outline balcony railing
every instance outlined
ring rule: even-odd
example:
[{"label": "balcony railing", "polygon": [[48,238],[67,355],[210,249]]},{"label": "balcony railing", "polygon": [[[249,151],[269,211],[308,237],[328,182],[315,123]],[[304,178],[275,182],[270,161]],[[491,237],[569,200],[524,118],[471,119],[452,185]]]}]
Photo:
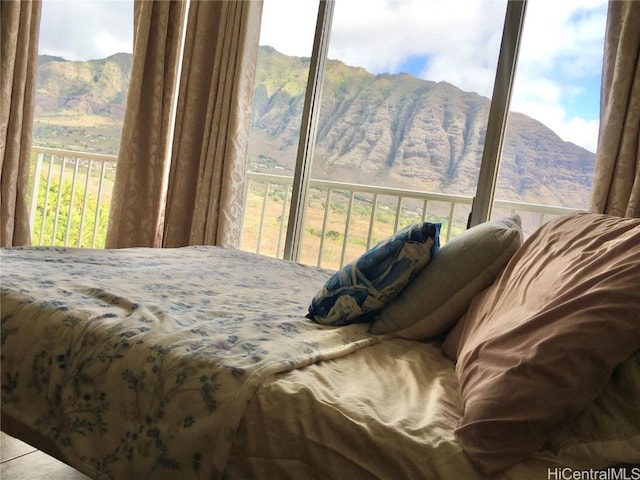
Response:
[{"label": "balcony railing", "polygon": [[49,245],[94,248],[103,248],[106,232],[111,194],[115,173],[116,156],[38,147],[33,147],[28,200],[30,207],[30,222],[33,245]]},{"label": "balcony railing", "polygon": [[[368,249],[387,236],[408,224],[427,220],[442,223],[441,240],[443,244],[465,229],[472,202],[471,196],[441,194],[312,179],[305,219],[301,262],[335,269]],[[30,217],[33,244],[98,248],[104,247],[116,160],[113,156],[38,147],[33,147],[30,187]],[[283,256],[286,229],[293,179],[287,176],[258,173],[247,173],[244,222],[242,232],[241,249],[275,257]],[[525,233],[529,233],[550,218],[576,211],[572,209],[516,202],[496,201],[494,208],[495,217],[518,212],[522,216]]]}]

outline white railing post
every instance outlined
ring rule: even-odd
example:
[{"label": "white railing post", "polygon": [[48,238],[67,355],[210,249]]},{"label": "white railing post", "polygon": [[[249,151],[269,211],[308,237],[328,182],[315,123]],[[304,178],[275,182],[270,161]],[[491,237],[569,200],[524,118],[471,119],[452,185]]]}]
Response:
[{"label": "white railing post", "polygon": [[[49,164],[47,172],[47,177],[45,189],[44,203],[42,211],[41,227],[39,240],[39,244],[42,245],[45,231],[46,220],[47,214],[47,208],[49,196],[49,192],[51,184],[51,180],[53,169],[53,162],[54,156],[52,153],[49,157]],[[53,237],[51,243],[53,246]]]},{"label": "white railing post", "polygon": [[399,195],[398,198],[396,208],[396,212],[394,224],[394,232],[397,232],[399,229],[401,213],[402,208],[403,198]]},{"label": "white railing post", "polygon": [[242,217],[242,222],[240,232],[240,238],[239,243],[241,249],[242,247],[245,237],[244,233],[245,225],[246,227],[245,217],[247,213],[247,207],[251,182],[249,179],[245,179],[244,197],[243,202],[244,209]]},{"label": "white railing post", "polygon": [[54,221],[52,237],[52,245],[55,245],[55,240],[57,236],[58,223],[60,210],[60,206],[62,202],[62,197],[64,182],[64,172],[66,164],[67,159],[66,155],[61,155],[61,161],[60,172],[58,182],[58,190],[55,207],[54,214]]},{"label": "white railing post", "polygon": [[355,195],[355,190],[351,190],[346,215],[344,232],[342,245],[342,249],[340,263],[341,268],[344,264],[348,240],[349,231],[351,223],[351,215],[353,206],[353,202]]},{"label": "white railing post", "polygon": [[452,232],[453,224],[455,213],[455,209],[456,203],[452,202],[451,201],[450,207],[450,211],[448,219],[448,228],[446,238],[446,243],[450,240]]},{"label": "white railing post", "polygon": [[78,158],[74,158],[74,168],[72,176],[72,185],[70,195],[65,236],[64,245],[68,247],[72,221],[74,200],[75,196],[76,188],[76,181],[80,162]]},{"label": "white railing post", "polygon": [[96,204],[96,210],[94,218],[94,226],[92,234],[91,245],[92,248],[95,248],[95,243],[99,227],[100,214],[101,208],[101,199],[103,188],[105,172],[106,168],[106,164],[103,162],[101,166],[100,172],[100,176],[97,195]]},{"label": "white railing post", "polygon": [[265,188],[263,198],[263,202],[261,210],[261,215],[259,223],[258,235],[257,240],[256,253],[260,253],[260,250],[264,225],[265,215],[268,198],[268,195],[270,184],[269,180],[264,184]]},{"label": "white railing post", "polygon": [[425,222],[427,218],[427,214],[429,202],[428,198],[427,200],[426,198],[423,202],[422,216],[421,217],[422,222]]},{"label": "white railing post", "polygon": [[328,220],[328,216],[330,212],[330,206],[332,195],[332,189],[327,189],[324,212],[323,217],[323,221],[322,228],[320,234],[320,242],[318,256],[317,265],[321,267],[322,261],[324,248],[325,238],[327,228]]},{"label": "white railing post", "polygon": [[285,195],[283,201],[281,213],[281,217],[279,223],[279,229],[277,243],[276,253],[276,257],[280,257],[280,253],[282,245],[282,241],[284,237],[285,233],[285,225],[287,222],[286,214],[287,216],[287,206],[289,202],[290,194],[290,189],[285,185]]},{"label": "white railing post", "polygon": [[85,216],[88,203],[89,190],[90,182],[90,176],[92,164],[92,160],[88,160],[87,164],[87,168],[85,180],[85,184],[83,200],[80,223],[79,228],[78,238],[78,242],[77,246],[82,247],[83,242],[82,237],[84,232],[84,228]]},{"label": "white railing post", "polygon": [[37,209],[42,166],[43,161],[44,153],[40,152],[36,154],[36,164],[34,170],[34,178],[33,176],[31,199],[29,223],[32,230],[35,223],[35,218]]},{"label": "white railing post", "polygon": [[368,251],[371,247],[374,229],[375,223],[375,219],[377,211],[378,199],[378,193],[373,194],[371,214],[368,232],[367,238],[366,249]]}]

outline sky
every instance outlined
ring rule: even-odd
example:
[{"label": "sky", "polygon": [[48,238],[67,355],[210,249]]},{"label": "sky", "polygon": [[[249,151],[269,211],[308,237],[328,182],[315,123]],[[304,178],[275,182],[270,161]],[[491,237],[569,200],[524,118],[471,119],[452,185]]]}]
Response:
[{"label": "sky", "polygon": [[[328,57],[341,60],[350,65],[363,67],[372,73],[409,73],[423,79],[449,82],[464,90],[491,97],[506,5],[506,0],[336,0]],[[595,152],[597,141],[602,50],[607,0],[529,0],[510,110],[524,113],[542,122],[562,138]],[[39,53],[60,56],[72,61],[102,58],[117,52],[132,52],[133,1],[128,0],[43,0]],[[317,13],[318,0],[264,0],[260,45],[270,45],[286,55],[310,56]]]}]

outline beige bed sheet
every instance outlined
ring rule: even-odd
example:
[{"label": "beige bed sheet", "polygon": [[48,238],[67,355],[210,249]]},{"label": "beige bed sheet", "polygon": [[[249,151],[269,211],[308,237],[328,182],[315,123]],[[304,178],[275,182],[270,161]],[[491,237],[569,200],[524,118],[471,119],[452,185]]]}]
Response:
[{"label": "beige bed sheet", "polygon": [[[237,434],[225,475],[226,479],[463,479],[469,480],[483,478],[472,466],[454,437],[454,429],[462,413],[458,395],[458,386],[453,363],[443,356],[439,342],[421,343],[399,339],[392,339],[363,349],[340,359],[322,362],[300,369],[277,375],[263,384],[251,401]],[[495,478],[519,480],[547,478],[547,468],[559,465],[555,462],[531,459],[512,468]]]}]

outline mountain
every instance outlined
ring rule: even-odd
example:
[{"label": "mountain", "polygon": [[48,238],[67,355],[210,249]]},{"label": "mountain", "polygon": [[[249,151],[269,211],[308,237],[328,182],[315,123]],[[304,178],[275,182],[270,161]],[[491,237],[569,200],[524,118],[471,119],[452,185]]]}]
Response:
[{"label": "mountain", "polygon": [[79,114],[96,114],[108,117],[123,118],[125,98],[125,93],[128,86],[132,63],[132,55],[123,53],[119,53],[101,60],[79,61],[66,61],[57,57],[40,56],[38,64],[37,95],[36,113]]},{"label": "mountain", "polygon": [[[351,67],[333,59],[327,64],[314,162],[314,177],[411,189],[471,195],[475,193],[490,103],[489,99],[474,93],[465,92],[448,83],[425,81],[406,74],[372,74],[361,68]],[[500,198],[578,207],[586,204],[593,168],[594,154],[578,146],[564,141],[541,123],[523,114],[511,113],[505,141],[497,194]],[[265,60],[258,63],[252,123],[258,141],[250,146],[251,159],[259,158],[257,164],[272,167],[273,162],[264,162],[264,158],[275,160],[288,174],[293,171],[309,59],[286,56],[269,47],[261,47],[260,54]]]},{"label": "mountain", "polygon": [[36,102],[34,118],[34,144],[56,148],[67,148],[98,153],[117,154],[132,63],[132,54],[118,53],[104,59],[85,61],[67,61],[59,57],[39,56],[38,61],[36,88]]},{"label": "mountain", "polygon": [[[480,95],[463,91],[448,83],[425,81],[406,74],[372,74],[361,68],[348,66],[338,60],[330,60],[327,65],[317,137],[313,173],[316,178],[430,191],[471,195],[475,193],[490,101]],[[35,138],[45,143],[71,141],[88,150],[115,154],[115,139],[108,141],[109,131],[122,120],[126,88],[131,68],[131,55],[117,54],[105,59],[82,62],[70,62],[50,57],[39,66]],[[595,154],[565,141],[538,121],[519,113],[510,113],[497,194],[499,198],[577,207],[586,204]],[[256,79],[249,160],[251,169],[293,175],[309,58],[286,56],[269,47],[261,47]],[[89,126],[91,122],[98,123],[97,129]]]}]

